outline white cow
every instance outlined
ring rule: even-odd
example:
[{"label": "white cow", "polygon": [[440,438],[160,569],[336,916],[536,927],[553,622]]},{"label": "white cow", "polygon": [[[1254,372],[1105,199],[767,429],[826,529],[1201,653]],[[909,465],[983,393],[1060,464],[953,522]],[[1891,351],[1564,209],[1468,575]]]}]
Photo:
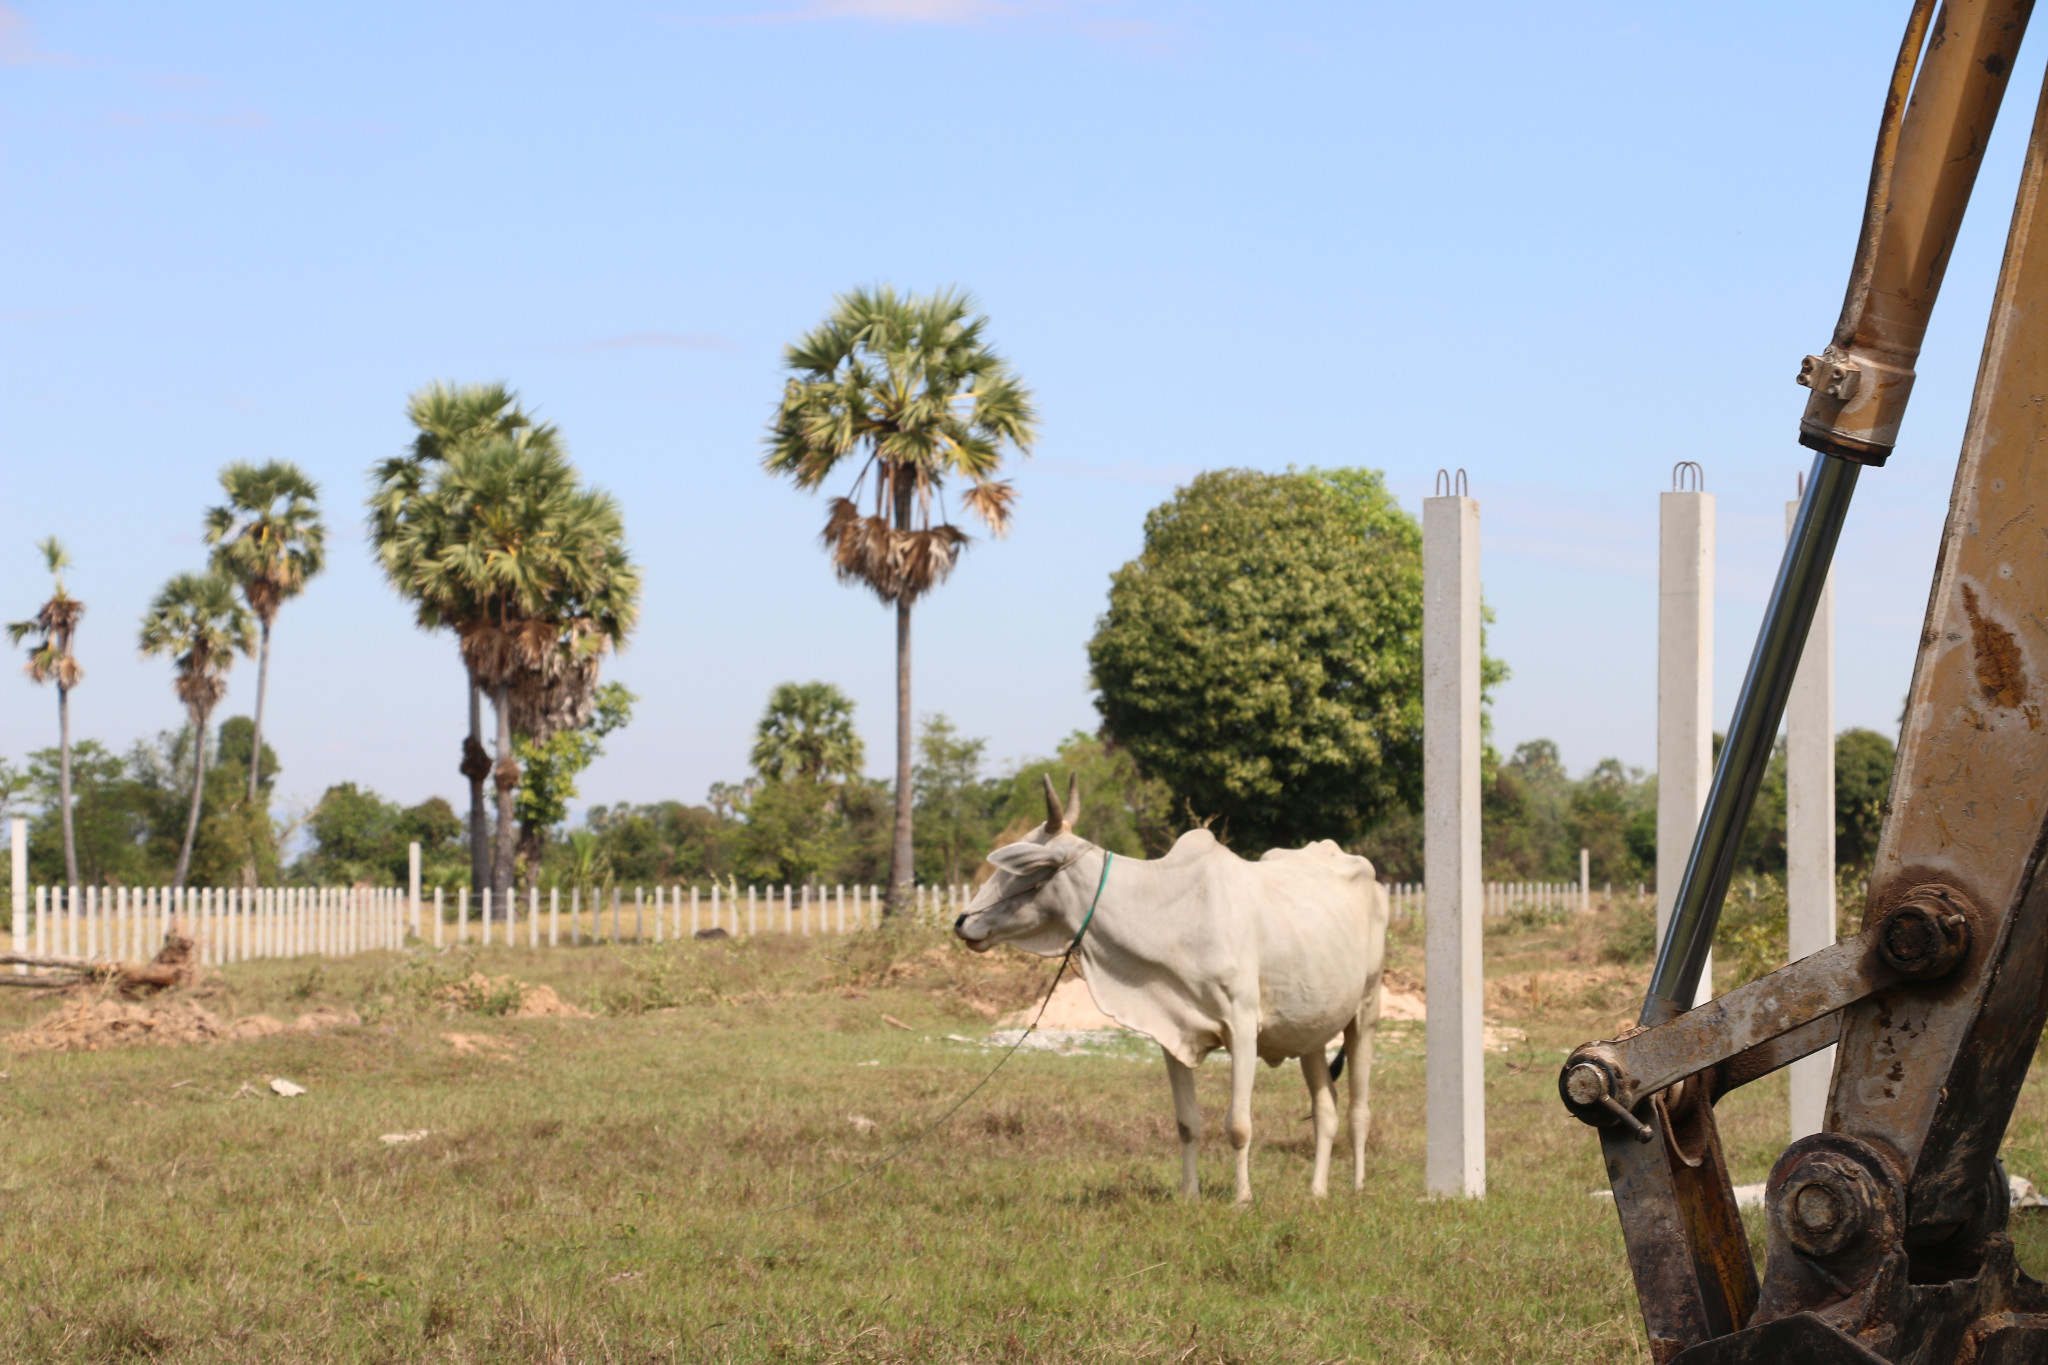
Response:
[{"label": "white cow", "polygon": [[1298,1057],[1312,1097],[1316,1151],[1311,1194],[1324,1197],[1338,1121],[1327,1044],[1342,1033],[1350,1078],[1349,1105],[1355,1188],[1363,1185],[1371,1067],[1389,904],[1369,862],[1325,841],[1245,862],[1203,829],[1191,830],[1158,860],[1115,857],[1104,883],[1105,851],[1072,833],[1079,795],[1072,782],[1064,808],[1046,780],[1047,823],[1024,841],[999,848],[988,857],[996,872],[955,923],[955,934],[977,952],[1005,942],[1045,957],[1064,953],[1096,905],[1076,955],[1096,1006],[1120,1024],[1151,1037],[1164,1051],[1182,1144],[1184,1196],[1198,1197],[1196,1155],[1201,1132],[1193,1069],[1219,1046],[1231,1052],[1230,1138],[1236,1151],[1236,1199],[1250,1200],[1249,1151],[1255,1055],[1272,1065]]}]

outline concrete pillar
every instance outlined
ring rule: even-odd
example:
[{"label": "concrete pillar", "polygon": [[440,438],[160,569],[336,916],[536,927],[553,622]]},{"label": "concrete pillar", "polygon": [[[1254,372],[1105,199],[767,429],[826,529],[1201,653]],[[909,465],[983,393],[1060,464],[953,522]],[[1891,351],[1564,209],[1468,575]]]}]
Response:
[{"label": "concrete pillar", "polygon": [[1431,1194],[1479,1197],[1485,1194],[1485,1130],[1482,1025],[1483,986],[1480,791],[1480,536],[1478,503],[1454,492],[1424,500],[1424,770],[1426,911],[1426,995],[1430,1006],[1426,1038],[1426,1188]]},{"label": "concrete pillar", "polygon": [[[1786,708],[1787,853],[1788,947],[1794,961],[1835,943],[1835,811],[1832,574],[1823,588]],[[1830,1047],[1793,1063],[1789,1070],[1791,1140],[1823,1131],[1836,1049]],[[1788,537],[1799,503],[1793,500],[1786,507]]]},{"label": "concrete pillar", "polygon": [[410,931],[415,938],[421,938],[421,846],[417,841],[409,843],[408,858],[408,915]]},{"label": "concrete pillar", "polygon": [[[27,847],[27,823],[26,818],[16,817],[10,820],[10,914],[12,949],[17,954],[30,952],[26,928],[29,922]],[[16,975],[26,974],[28,967],[16,963],[12,969]]]},{"label": "concrete pillar", "polygon": [[1590,858],[1588,849],[1583,847],[1579,852],[1579,879],[1577,892],[1578,898],[1577,910],[1581,913],[1590,912]]},{"label": "concrete pillar", "polygon": [[[1658,678],[1656,924],[1661,945],[1712,780],[1712,693],[1715,506],[1713,496],[1701,490],[1664,492],[1660,499],[1660,542]],[[1694,1005],[1712,997],[1712,959],[1709,954]]]}]

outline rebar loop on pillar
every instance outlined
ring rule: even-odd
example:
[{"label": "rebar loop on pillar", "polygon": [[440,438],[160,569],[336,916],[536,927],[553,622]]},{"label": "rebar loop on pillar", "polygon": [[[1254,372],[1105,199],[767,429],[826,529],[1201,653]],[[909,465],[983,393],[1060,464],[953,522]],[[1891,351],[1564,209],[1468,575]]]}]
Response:
[{"label": "rebar loop on pillar", "polygon": [[1693,999],[1732,872],[1738,845],[1782,719],[1791,684],[1853,494],[1860,465],[1820,453],[1815,458],[1718,761],[1638,1022],[1648,1028],[1676,1015]]},{"label": "rebar loop on pillar", "polygon": [[1470,496],[1466,472],[1463,468],[1458,468],[1454,472],[1443,469],[1437,471],[1434,488],[1434,496]]},{"label": "rebar loop on pillar", "polygon": [[[1704,476],[1703,467],[1696,461],[1684,460],[1676,463],[1672,470],[1672,491],[1691,492],[1704,492]],[[1689,481],[1692,485],[1689,489],[1686,485]]]}]

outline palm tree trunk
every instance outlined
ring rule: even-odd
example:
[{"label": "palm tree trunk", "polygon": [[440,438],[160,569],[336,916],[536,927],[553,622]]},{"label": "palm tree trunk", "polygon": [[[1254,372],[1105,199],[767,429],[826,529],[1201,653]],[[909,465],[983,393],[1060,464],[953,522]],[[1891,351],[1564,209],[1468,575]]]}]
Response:
[{"label": "palm tree trunk", "polygon": [[509,683],[501,680],[494,693],[494,709],[496,713],[496,752],[495,779],[497,791],[496,849],[491,880],[494,896],[505,923],[509,924],[515,916],[511,893],[514,877],[515,850],[514,799],[518,782],[518,765],[513,755],[509,703]]},{"label": "palm tree trunk", "polygon": [[472,674],[469,681],[469,733],[464,746],[464,758],[461,770],[470,785],[470,838],[472,861],[472,887],[479,889],[491,884],[491,865],[484,805],[484,781],[490,770],[488,756],[483,750],[481,740],[481,688]]},{"label": "palm tree trunk", "polygon": [[254,713],[252,747],[248,775],[247,800],[253,808],[257,798],[262,758],[263,724],[271,634],[271,622],[263,619],[260,623],[260,638],[258,688]]},{"label": "palm tree trunk", "polygon": [[194,775],[187,826],[173,880],[173,889],[181,889],[185,886],[202,806],[206,756],[206,715],[195,715],[194,720]]},{"label": "palm tree trunk", "polygon": [[891,849],[890,890],[884,913],[895,915],[909,905],[914,870],[912,760],[911,665],[911,604],[901,599],[897,604],[897,716],[894,835]]},{"label": "palm tree trunk", "polygon": [[79,886],[81,882],[74,829],[72,789],[71,748],[68,708],[68,688],[60,681],[57,686],[60,717],[60,791],[61,821],[68,886]]}]

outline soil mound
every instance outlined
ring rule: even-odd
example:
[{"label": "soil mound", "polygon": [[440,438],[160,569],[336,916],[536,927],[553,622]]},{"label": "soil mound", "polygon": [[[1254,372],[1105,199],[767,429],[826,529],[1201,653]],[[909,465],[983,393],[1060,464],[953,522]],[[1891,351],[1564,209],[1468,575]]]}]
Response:
[{"label": "soil mound", "polygon": [[146,1005],[105,997],[83,996],[69,1001],[27,1028],[4,1038],[5,1045],[16,1051],[93,1051],[135,1045],[182,1046],[265,1037],[290,1032],[311,1032],[360,1023],[358,1016],[323,1010],[304,1015],[288,1025],[266,1014],[225,1021],[203,1006],[187,998]]},{"label": "soil mound", "polygon": [[561,999],[551,986],[525,983],[509,976],[490,978],[478,972],[439,991],[440,1000],[458,1011],[518,1018],[562,1017],[567,1018],[590,1018],[591,1014]]}]

